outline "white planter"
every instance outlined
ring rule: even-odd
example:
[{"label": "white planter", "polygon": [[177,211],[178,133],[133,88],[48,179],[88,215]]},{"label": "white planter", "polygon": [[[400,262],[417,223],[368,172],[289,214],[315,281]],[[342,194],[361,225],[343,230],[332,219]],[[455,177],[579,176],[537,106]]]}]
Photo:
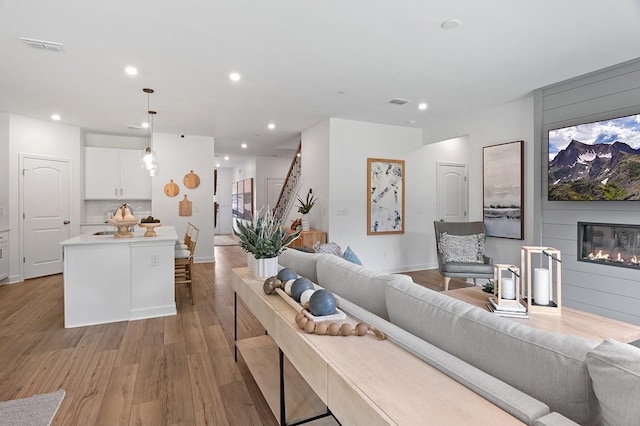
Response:
[{"label": "white planter", "polygon": [[268,278],[274,276],[278,274],[278,257],[272,257],[274,258],[269,258],[255,259],[254,273],[257,278]]},{"label": "white planter", "polygon": [[310,223],[309,214],[303,214],[302,217],[302,230],[305,231],[309,231],[310,229]]}]

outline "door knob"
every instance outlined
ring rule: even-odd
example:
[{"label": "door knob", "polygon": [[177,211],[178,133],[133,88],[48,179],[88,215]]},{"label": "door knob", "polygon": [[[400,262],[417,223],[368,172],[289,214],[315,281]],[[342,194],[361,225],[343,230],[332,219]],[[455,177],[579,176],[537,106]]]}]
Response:
[{"label": "door knob", "polygon": [[65,225],[71,224],[70,223],[70,221],[68,220],[66,220],[62,223]]}]

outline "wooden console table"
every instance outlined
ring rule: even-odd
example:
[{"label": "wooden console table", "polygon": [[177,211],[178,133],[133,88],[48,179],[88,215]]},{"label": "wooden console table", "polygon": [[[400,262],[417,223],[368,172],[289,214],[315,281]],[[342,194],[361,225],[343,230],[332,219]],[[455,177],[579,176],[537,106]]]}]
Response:
[{"label": "wooden console table", "polygon": [[[627,343],[640,339],[640,327],[635,325],[562,306],[562,315],[539,313],[529,313],[529,319],[509,318],[504,319],[520,322],[532,327],[564,334],[582,336],[598,342],[611,338],[620,342]],[[482,290],[479,286],[476,286],[442,292],[447,295],[488,310],[486,304],[490,295]]]},{"label": "wooden console table", "polygon": [[316,230],[311,230],[307,231],[301,231],[300,235],[297,239],[292,242],[291,247],[296,247],[300,248],[305,247],[313,248],[316,242],[323,244],[327,242],[327,237],[325,232]]},{"label": "wooden console table", "polygon": [[[295,312],[279,295],[265,295],[262,289],[263,281],[257,280],[247,268],[233,269],[232,282],[236,304],[239,297],[265,329],[268,335],[240,338],[235,328],[236,347],[248,366],[276,417],[282,424],[296,420],[306,408],[314,406],[317,413],[319,403],[321,412],[326,406],[340,423],[346,425],[381,425],[394,424],[405,425],[426,424],[487,425],[509,425],[522,423],[485,399],[388,340],[379,341],[371,334],[361,337],[322,336],[305,334],[294,323]],[[288,391],[286,395],[286,410],[281,410],[282,401],[278,396],[278,374],[277,355],[278,351],[284,359],[285,376],[299,377],[294,392]],[[318,398],[309,398],[309,403],[299,401],[291,407],[289,399],[292,393],[305,397],[312,393]],[[288,362],[295,372],[287,369]]]}]

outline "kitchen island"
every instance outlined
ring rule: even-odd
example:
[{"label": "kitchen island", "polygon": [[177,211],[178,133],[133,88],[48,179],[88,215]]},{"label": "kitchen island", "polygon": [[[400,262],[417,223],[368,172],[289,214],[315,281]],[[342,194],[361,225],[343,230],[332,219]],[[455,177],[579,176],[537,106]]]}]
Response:
[{"label": "kitchen island", "polygon": [[143,237],[145,230],[137,226],[132,238],[114,238],[113,234],[102,235],[82,234],[60,243],[63,247],[64,310],[65,328],[174,315],[176,314],[174,282],[174,246],[178,236],[173,226],[161,226],[156,229],[157,237]]}]

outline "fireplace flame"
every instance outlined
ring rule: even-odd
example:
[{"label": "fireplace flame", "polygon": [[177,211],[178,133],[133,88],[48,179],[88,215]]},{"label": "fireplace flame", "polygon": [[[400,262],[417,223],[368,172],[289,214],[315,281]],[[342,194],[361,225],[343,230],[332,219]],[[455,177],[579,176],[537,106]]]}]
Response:
[{"label": "fireplace flame", "polygon": [[630,263],[634,265],[640,265],[640,261],[636,255],[628,259],[628,261],[623,258],[621,253],[618,253],[616,257],[612,259],[610,254],[603,252],[603,250],[599,250],[599,251],[595,253],[591,253],[587,256],[589,260],[593,260],[608,261],[624,263]]}]

